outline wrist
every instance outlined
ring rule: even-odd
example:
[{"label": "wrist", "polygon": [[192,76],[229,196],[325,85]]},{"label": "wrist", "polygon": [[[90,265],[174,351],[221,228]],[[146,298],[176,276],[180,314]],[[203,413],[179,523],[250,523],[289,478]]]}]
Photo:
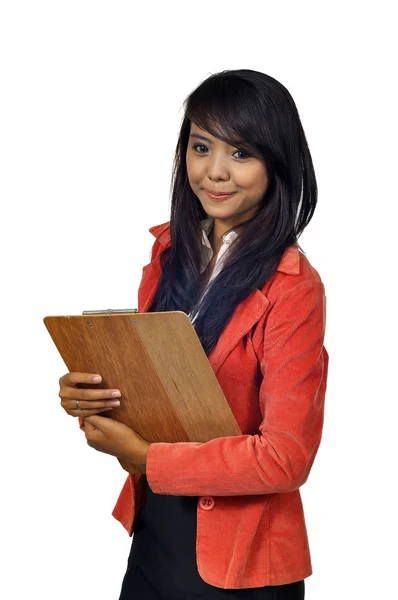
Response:
[{"label": "wrist", "polygon": [[140,466],[146,466],[148,451],[151,444],[146,442],[145,442],[140,449],[137,456],[137,452],[135,458],[134,463]]}]

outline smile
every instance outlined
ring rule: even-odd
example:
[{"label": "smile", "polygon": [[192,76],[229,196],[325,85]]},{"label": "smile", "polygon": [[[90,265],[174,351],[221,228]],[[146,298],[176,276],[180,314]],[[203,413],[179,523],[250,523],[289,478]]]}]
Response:
[{"label": "smile", "polygon": [[225,200],[231,197],[235,194],[235,192],[229,193],[217,193],[209,191],[210,190],[205,190],[205,192],[209,198],[214,199],[212,200],[220,201]]}]

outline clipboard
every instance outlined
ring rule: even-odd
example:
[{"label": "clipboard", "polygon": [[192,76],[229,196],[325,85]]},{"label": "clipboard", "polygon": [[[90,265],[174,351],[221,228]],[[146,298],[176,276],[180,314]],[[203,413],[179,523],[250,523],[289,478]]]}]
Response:
[{"label": "clipboard", "polygon": [[[125,310],[107,310],[103,311],[85,311],[82,315],[70,316],[46,316],[43,321],[69,372],[99,373],[103,379],[95,388],[118,388],[121,393],[121,406],[101,415],[126,424],[150,442],[206,442],[218,437],[241,435],[241,432],[188,315],[181,311],[139,313],[137,309]],[[124,470],[131,473],[141,473],[140,469],[131,463],[118,459]]]}]

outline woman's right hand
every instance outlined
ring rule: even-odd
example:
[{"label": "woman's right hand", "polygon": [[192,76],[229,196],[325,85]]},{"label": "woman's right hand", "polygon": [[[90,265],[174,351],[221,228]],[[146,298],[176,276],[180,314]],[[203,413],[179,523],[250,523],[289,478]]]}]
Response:
[{"label": "woman's right hand", "polygon": [[[61,399],[61,405],[68,414],[75,417],[86,417],[112,410],[114,406],[119,406],[121,402],[117,399],[122,395],[118,389],[99,389],[95,387],[102,381],[100,375],[86,373],[72,372],[68,372],[59,379],[60,388],[59,396]],[[94,389],[76,387],[79,384],[92,385]],[[93,379],[99,377],[99,380]]]}]

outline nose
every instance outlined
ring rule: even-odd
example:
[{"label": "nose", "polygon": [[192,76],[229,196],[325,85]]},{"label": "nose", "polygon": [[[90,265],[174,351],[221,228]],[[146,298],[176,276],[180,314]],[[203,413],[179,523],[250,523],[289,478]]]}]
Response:
[{"label": "nose", "polygon": [[229,173],[226,159],[220,154],[214,153],[209,158],[207,166],[207,175],[209,179],[213,181],[224,180],[229,180]]}]

